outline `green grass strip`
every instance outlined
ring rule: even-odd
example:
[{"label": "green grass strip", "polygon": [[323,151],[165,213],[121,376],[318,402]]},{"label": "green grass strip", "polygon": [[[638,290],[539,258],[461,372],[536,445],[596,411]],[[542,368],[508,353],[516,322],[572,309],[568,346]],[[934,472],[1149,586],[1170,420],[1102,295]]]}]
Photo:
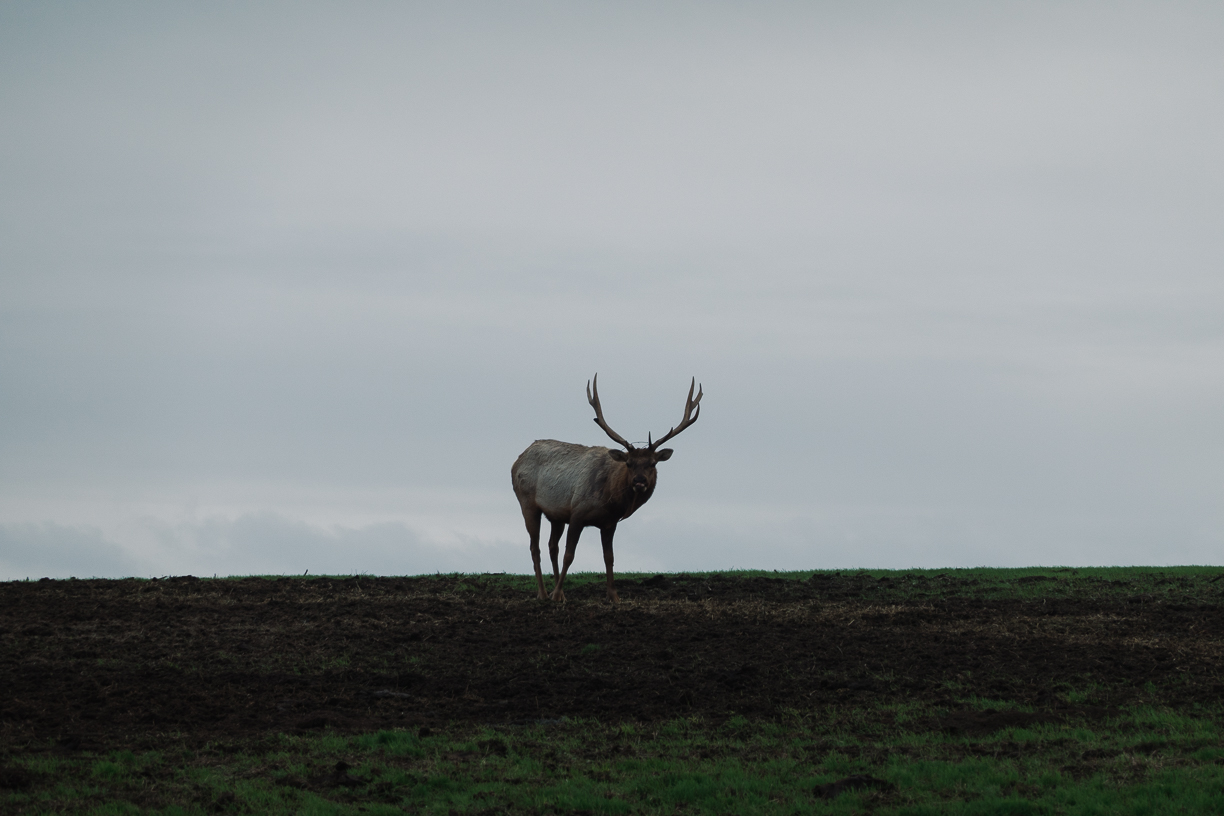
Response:
[{"label": "green grass strip", "polygon": [[[91,757],[32,752],[4,760],[0,774],[0,813],[172,814],[245,813],[288,814],[508,813],[671,814],[994,814],[1224,814],[1224,740],[1217,710],[1191,715],[1166,709],[1135,709],[1110,720],[1006,729],[980,738],[959,737],[929,729],[941,711],[907,706],[870,709],[829,709],[790,717],[780,722],[674,720],[663,724],[615,724],[568,720],[515,727],[457,728],[432,734],[393,730],[367,734],[276,735],[259,743],[139,753],[124,750]],[[883,784],[828,796],[828,784],[865,775]]]}]

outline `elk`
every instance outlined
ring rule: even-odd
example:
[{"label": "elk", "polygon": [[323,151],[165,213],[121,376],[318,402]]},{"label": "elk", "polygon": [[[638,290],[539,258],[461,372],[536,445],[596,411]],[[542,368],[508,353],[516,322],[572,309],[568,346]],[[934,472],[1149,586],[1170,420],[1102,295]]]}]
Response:
[{"label": "elk", "polygon": [[[512,486],[520,504],[529,536],[539,599],[565,600],[562,587],[584,527],[599,527],[607,575],[607,598],[614,603],[620,602],[613,581],[613,538],[618,522],[627,518],[650,499],[657,481],[656,463],[670,459],[674,450],[657,448],[697,421],[702,393],[699,385],[694,399],[695,377],[690,385],[682,422],[656,441],[649,438],[646,448],[637,448],[612,429],[604,419],[599,399],[596,377],[587,383],[587,398],[595,413],[594,421],[624,450],[568,443],[549,439],[534,441],[517,459],[511,468]],[[548,546],[555,584],[551,594],[546,594],[541,568],[540,533],[542,515],[551,523]],[[569,527],[563,563],[558,573],[559,540],[567,523]]]}]

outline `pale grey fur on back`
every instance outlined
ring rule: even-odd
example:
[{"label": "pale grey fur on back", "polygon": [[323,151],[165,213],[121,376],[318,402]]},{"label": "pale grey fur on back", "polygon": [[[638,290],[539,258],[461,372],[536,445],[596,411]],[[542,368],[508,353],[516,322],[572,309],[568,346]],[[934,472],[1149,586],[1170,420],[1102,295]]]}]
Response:
[{"label": "pale grey fur on back", "polygon": [[607,481],[608,473],[615,463],[608,455],[609,449],[605,447],[579,445],[550,439],[537,441],[527,448],[515,463],[512,473],[515,491],[522,498],[530,498],[550,520],[569,522],[572,515],[582,517],[595,508],[587,506],[603,500],[602,485]]}]

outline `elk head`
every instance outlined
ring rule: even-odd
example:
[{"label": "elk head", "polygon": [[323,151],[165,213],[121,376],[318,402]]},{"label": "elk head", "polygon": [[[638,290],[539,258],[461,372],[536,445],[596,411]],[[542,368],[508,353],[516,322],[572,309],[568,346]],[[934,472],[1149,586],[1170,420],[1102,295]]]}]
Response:
[{"label": "elk head", "polygon": [[[671,448],[658,449],[659,445],[677,435],[695,422],[699,416],[702,391],[693,378],[687,398],[682,422],[671,429],[658,440],[652,441],[648,432],[648,447],[637,448],[626,440],[609,426],[603,416],[598,394],[596,373],[593,383],[588,381],[587,390],[588,400],[597,415],[593,419],[608,435],[612,440],[625,447],[625,451],[609,449],[609,457],[626,465],[633,491],[637,496],[648,495],[653,491],[657,477],[656,466],[658,462],[667,460],[674,454]],[[694,399],[694,386],[698,391]]]}]

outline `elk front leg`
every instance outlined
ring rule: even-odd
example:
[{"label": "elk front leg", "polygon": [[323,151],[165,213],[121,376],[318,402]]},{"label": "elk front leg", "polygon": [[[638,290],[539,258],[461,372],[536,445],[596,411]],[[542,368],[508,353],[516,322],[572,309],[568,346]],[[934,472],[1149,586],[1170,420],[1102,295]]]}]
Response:
[{"label": "elk front leg", "polygon": [[616,605],[620,602],[613,581],[613,565],[614,561],[613,546],[613,538],[616,526],[601,529],[601,536],[607,579],[607,599]]},{"label": "elk front leg", "polygon": [[541,515],[539,510],[531,511],[524,509],[524,517],[530,540],[530,550],[532,557],[535,575],[537,579],[538,599],[546,599],[541,567],[541,553],[539,540]]},{"label": "elk front leg", "polygon": [[561,571],[551,598],[555,601],[564,601],[565,597],[562,588],[565,577],[574,559],[576,549],[583,527],[571,521],[566,538],[566,547]]}]

